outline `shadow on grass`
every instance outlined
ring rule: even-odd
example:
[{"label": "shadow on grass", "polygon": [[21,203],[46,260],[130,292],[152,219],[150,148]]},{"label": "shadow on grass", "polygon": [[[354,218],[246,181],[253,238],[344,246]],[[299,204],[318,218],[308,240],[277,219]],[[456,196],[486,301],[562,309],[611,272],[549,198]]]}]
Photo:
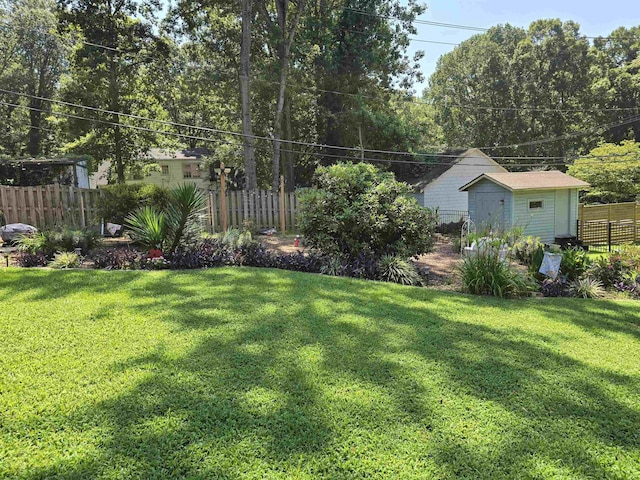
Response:
[{"label": "shadow on grass", "polygon": [[[0,279],[3,302],[20,293],[24,299],[43,300],[81,292],[94,295],[121,290],[130,310],[158,314],[181,330],[197,332],[199,340],[186,355],[174,359],[162,347],[109,367],[116,377],[137,368],[148,372],[144,380],[120,395],[74,414],[68,422],[94,419],[107,433],[96,457],[73,464],[62,464],[23,476],[30,478],[57,476],[80,478],[114,474],[152,478],[237,478],[245,475],[290,477],[300,472],[316,477],[373,476],[420,477],[426,470],[450,478],[515,478],[565,475],[601,478],[638,471],[639,433],[639,376],[619,373],[582,361],[557,346],[564,327],[583,330],[583,335],[603,336],[622,335],[635,342],[638,338],[639,311],[625,303],[567,300],[510,302],[363,282],[265,270],[220,270],[193,272],[100,272],[95,280],[88,280],[95,272],[43,272]],[[535,320],[561,324],[546,334],[534,332],[515,322],[507,328],[491,327],[467,316],[516,315],[525,310],[539,312]],[[384,462],[388,451],[405,459],[402,465]]]}]

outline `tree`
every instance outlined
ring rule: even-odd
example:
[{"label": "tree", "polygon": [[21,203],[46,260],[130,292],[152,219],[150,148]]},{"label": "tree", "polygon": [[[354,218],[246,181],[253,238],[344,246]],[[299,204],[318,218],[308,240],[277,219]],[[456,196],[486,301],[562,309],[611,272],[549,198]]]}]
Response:
[{"label": "tree", "polygon": [[[598,114],[598,123],[622,122],[638,112],[640,108],[640,27],[627,28],[621,27],[612,32],[607,38],[595,38],[591,53],[593,62],[594,80],[591,88],[596,107],[603,109]],[[607,141],[614,143],[630,138],[640,141],[640,122],[625,123],[609,130],[604,134]],[[620,109],[617,112],[611,109]]]},{"label": "tree", "polygon": [[280,182],[280,159],[283,128],[283,118],[290,64],[291,49],[301,16],[305,10],[306,0],[293,0],[294,8],[293,17],[289,22],[289,0],[275,0],[276,22],[273,21],[268,10],[266,2],[262,1],[259,4],[271,36],[274,40],[275,46],[272,50],[275,54],[277,59],[279,76],[273,132],[273,169],[272,187],[274,191],[278,190]]},{"label": "tree", "polygon": [[[436,71],[431,78],[429,93],[437,113],[437,120],[442,125],[445,142],[450,147],[484,147],[490,154],[509,155],[562,156],[577,152],[592,142],[594,136],[572,134],[588,130],[596,125],[596,118],[585,111],[593,107],[591,63],[588,40],[580,34],[577,23],[557,20],[539,20],[532,23],[527,31],[507,25],[495,27],[464,42],[452,52],[440,58]],[[514,145],[508,149],[503,145]]]},{"label": "tree", "polygon": [[[9,4],[0,4],[1,10],[0,16],[4,27],[0,33],[2,44],[7,46],[0,57],[0,76],[6,89],[25,95],[7,94],[10,103],[23,105],[26,115],[16,112],[17,106],[7,110],[10,118],[16,115],[20,119],[28,116],[28,130],[26,150],[31,157],[38,157],[43,153],[42,142],[42,135],[44,119],[51,110],[51,102],[44,100],[55,96],[58,83],[68,64],[67,58],[71,47],[71,38],[58,33],[58,20],[55,14],[55,0],[17,0]],[[18,150],[14,148],[14,153],[21,153],[22,149]]]},{"label": "tree", "polygon": [[585,202],[589,203],[598,202],[608,203],[640,201],[640,143],[628,140],[624,140],[619,144],[604,143],[593,149],[585,157],[577,159],[573,165],[569,168],[568,173],[591,184],[591,188],[583,197]]},{"label": "tree", "polygon": [[143,123],[126,116],[131,114],[163,119],[164,113],[154,97],[152,87],[153,81],[148,77],[149,67],[158,57],[166,54],[166,43],[154,33],[153,18],[145,18],[146,14],[159,6],[157,1],[139,2],[132,0],[59,0],[62,17],[69,27],[79,29],[84,37],[83,45],[74,54],[70,81],[63,86],[64,99],[71,103],[90,106],[111,112],[107,113],[75,107],[69,108],[74,115],[91,118],[70,121],[70,134],[76,139],[71,145],[71,150],[89,153],[100,162],[110,159],[119,183],[125,183],[127,169],[135,166],[137,162],[150,147],[161,144],[164,137],[151,132],[127,127],[131,126],[153,130],[162,130],[162,125]]}]

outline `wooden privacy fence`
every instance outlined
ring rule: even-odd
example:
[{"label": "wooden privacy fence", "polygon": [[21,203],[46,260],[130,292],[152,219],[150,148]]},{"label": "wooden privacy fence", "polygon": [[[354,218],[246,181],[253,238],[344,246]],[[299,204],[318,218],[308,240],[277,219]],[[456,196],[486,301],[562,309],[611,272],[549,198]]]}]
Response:
[{"label": "wooden privacy fence", "polygon": [[640,205],[634,202],[628,202],[626,203],[620,203],[600,205],[589,205],[579,204],[578,209],[578,219],[585,222],[598,221],[615,222],[619,221],[636,222],[640,222]]},{"label": "wooden privacy fence", "polygon": [[95,206],[96,200],[100,194],[99,191],[59,185],[47,185],[43,186],[20,187],[0,186],[0,209],[4,214],[7,223],[26,223],[41,228],[62,224],[84,227],[95,225],[99,223]]},{"label": "wooden privacy fence", "polygon": [[[100,224],[96,207],[96,200],[101,194],[100,190],[93,190],[57,185],[18,187],[0,186],[0,210],[4,213],[7,223],[26,223],[42,228],[65,224],[81,227],[88,227]],[[251,219],[256,227],[262,229],[274,227],[281,232],[283,220],[286,230],[294,230],[296,222],[297,200],[294,192],[255,190],[257,191],[226,191],[224,196],[218,191],[207,191],[207,204],[202,216],[202,227],[210,231],[217,232],[222,231],[225,218],[227,228],[241,228],[245,220]]]},{"label": "wooden privacy fence", "polygon": [[607,246],[610,250],[613,246],[640,242],[640,206],[634,202],[599,205],[587,205],[579,204],[578,211],[578,238],[585,244],[591,246]]},{"label": "wooden privacy fence", "polygon": [[282,217],[284,216],[285,230],[294,230],[296,222],[297,200],[295,192],[275,192],[262,190],[250,191],[226,191],[224,198],[220,191],[209,191],[208,196],[208,203],[206,213],[206,220],[207,226],[211,231],[218,232],[223,230],[224,211],[226,210],[227,228],[241,228],[245,220],[252,220],[257,228],[263,229],[273,227],[282,232]]}]

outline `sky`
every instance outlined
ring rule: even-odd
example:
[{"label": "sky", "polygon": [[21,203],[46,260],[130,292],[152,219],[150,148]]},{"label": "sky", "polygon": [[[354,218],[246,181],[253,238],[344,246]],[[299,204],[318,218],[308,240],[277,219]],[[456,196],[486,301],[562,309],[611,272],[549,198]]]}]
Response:
[{"label": "sky", "polygon": [[[619,26],[631,27],[640,25],[640,8],[637,0],[536,0],[532,1],[512,0],[425,0],[428,10],[419,18],[425,20],[486,28],[505,23],[526,28],[532,21],[543,18],[559,18],[564,21],[573,20],[581,26],[581,33],[588,36],[606,36]],[[429,76],[434,72],[438,58],[442,55],[453,50],[454,46],[412,42],[410,53],[420,50],[425,51],[425,56],[420,63],[426,81],[415,86],[416,92],[421,93],[428,83]],[[418,33],[412,37],[421,39],[455,43],[459,43],[475,35],[471,31],[424,25],[416,25]]]}]

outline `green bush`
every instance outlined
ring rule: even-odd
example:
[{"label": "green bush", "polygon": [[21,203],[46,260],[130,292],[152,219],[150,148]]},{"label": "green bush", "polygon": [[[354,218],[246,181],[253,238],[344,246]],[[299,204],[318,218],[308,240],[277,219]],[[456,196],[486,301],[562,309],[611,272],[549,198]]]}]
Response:
[{"label": "green bush", "polygon": [[94,249],[100,243],[101,239],[100,235],[96,231],[89,229],[75,229],[67,227],[61,227],[55,229],[45,230],[38,232],[32,236],[23,236],[18,239],[17,243],[19,250],[32,254],[43,253],[47,258],[51,258],[55,252],[68,252],[80,248],[84,254]]},{"label": "green bush", "polygon": [[418,286],[422,284],[421,277],[413,264],[406,259],[397,256],[383,255],[379,262],[378,266],[379,276],[381,280],[389,282],[398,283],[404,285]]},{"label": "green bush", "polygon": [[640,270],[640,255],[634,250],[630,248],[622,249],[620,251],[610,254],[606,257],[600,257],[592,264],[588,272],[590,277],[600,282],[607,289],[614,287],[617,283],[624,282],[631,278],[635,278]]},{"label": "green bush", "polygon": [[519,272],[500,259],[498,253],[491,250],[486,250],[477,254],[465,258],[459,269],[463,285],[469,293],[480,295],[490,295],[500,297],[516,297],[525,295],[537,289],[537,285],[527,276]]},{"label": "green bush", "polygon": [[543,245],[539,237],[528,236],[517,241],[513,246],[512,254],[520,262],[525,265],[530,266],[534,263],[534,259],[538,254],[539,249],[543,247]]},{"label": "green bush", "polygon": [[396,181],[392,173],[386,173],[369,164],[340,163],[332,166],[318,168],[314,178],[314,187],[299,191],[300,211],[298,219],[300,228],[308,245],[325,253],[353,258],[364,252],[380,257],[384,255],[398,255],[407,258],[431,251],[433,246],[436,217],[433,211],[420,207],[414,199],[409,197],[410,188],[405,184]]},{"label": "green bush", "polygon": [[585,251],[582,249],[576,247],[572,247],[564,251],[562,255],[562,259],[560,267],[560,271],[562,275],[566,276],[567,280],[571,282],[576,280],[583,276],[587,271],[591,263]]},{"label": "green bush", "polygon": [[107,186],[101,189],[101,194],[96,202],[96,207],[99,219],[108,222],[123,224],[126,217],[140,207],[150,206],[160,211],[166,210],[169,204],[169,190],[152,184],[117,184]]},{"label": "green bush", "polygon": [[126,227],[130,229],[133,239],[146,249],[158,248],[168,252],[175,252],[180,245],[189,235],[197,230],[197,215],[204,207],[206,200],[204,195],[194,183],[188,183],[176,187],[170,190],[168,207],[164,210],[160,210],[152,206],[144,206],[130,213],[125,220]]},{"label": "green bush", "polygon": [[77,268],[81,265],[81,260],[79,255],[73,252],[59,252],[55,254],[55,255],[49,266],[53,268],[60,269]]}]

